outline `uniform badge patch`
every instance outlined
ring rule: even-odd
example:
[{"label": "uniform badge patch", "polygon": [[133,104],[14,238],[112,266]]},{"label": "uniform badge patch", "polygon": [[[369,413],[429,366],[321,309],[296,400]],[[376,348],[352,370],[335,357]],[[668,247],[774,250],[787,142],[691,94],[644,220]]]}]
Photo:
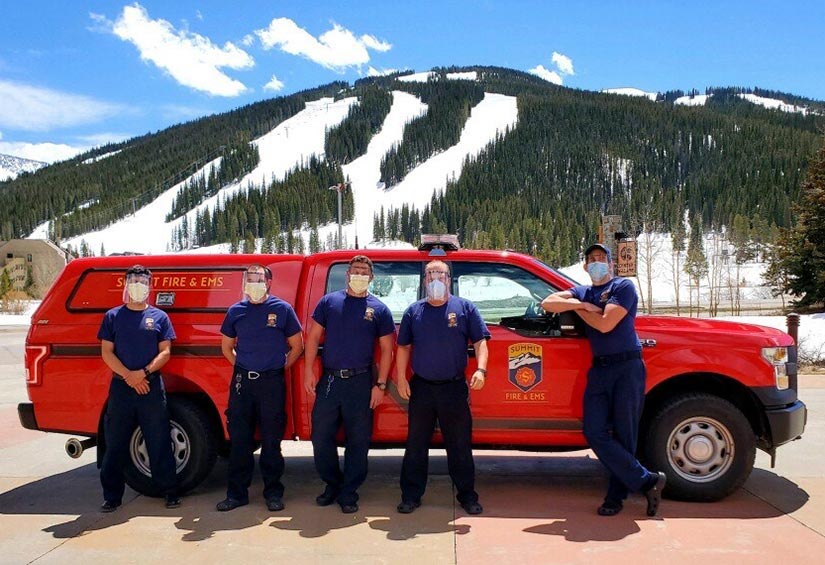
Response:
[{"label": "uniform badge patch", "polygon": [[269,313],[267,319],[267,327],[274,327],[276,326],[277,318],[277,314],[273,313]]},{"label": "uniform badge patch", "polygon": [[448,319],[448,327],[453,328],[453,327],[457,327],[457,314],[453,312],[449,312],[447,317]]},{"label": "uniform badge patch", "polygon": [[508,380],[519,389],[524,392],[528,392],[542,381],[542,346],[531,343],[516,343],[508,347]]},{"label": "uniform badge patch", "polygon": [[145,328],[148,330],[153,330],[154,328],[154,320],[151,318],[145,318]]},{"label": "uniform badge patch", "polygon": [[364,317],[363,319],[367,321],[373,321],[374,319],[374,308],[370,307],[366,307]]},{"label": "uniform badge patch", "polygon": [[604,304],[605,303],[607,302],[610,297],[610,290],[605,290],[600,296],[600,302]]}]

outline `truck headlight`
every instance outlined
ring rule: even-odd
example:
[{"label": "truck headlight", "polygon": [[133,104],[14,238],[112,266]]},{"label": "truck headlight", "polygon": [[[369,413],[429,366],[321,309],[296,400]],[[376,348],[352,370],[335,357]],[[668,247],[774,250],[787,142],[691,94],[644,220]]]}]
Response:
[{"label": "truck headlight", "polygon": [[770,364],[774,367],[776,387],[779,391],[789,388],[789,378],[786,369],[786,364],[788,361],[788,347],[767,347],[762,349],[762,357]]}]

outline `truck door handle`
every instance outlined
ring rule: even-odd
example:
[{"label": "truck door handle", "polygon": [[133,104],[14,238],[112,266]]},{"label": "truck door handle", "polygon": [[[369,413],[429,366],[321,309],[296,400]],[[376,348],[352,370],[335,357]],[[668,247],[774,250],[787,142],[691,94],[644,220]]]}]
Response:
[{"label": "truck door handle", "polygon": [[656,346],[657,344],[656,340],[654,339],[643,339],[641,340],[640,340],[642,347],[648,347],[652,348]]}]

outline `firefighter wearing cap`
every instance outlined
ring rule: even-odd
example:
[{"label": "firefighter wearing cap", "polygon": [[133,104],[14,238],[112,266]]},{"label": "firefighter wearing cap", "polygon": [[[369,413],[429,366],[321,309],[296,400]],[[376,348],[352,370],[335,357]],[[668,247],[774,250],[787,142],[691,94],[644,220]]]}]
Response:
[{"label": "firefighter wearing cap", "polygon": [[268,294],[273,276],[269,269],[260,265],[251,265],[245,273],[244,293],[246,298],[230,307],[221,327],[223,354],[233,367],[227,413],[231,446],[228,467],[227,497],[216,505],[218,511],[230,511],[249,502],[248,492],[254,468],[255,428],[259,427],[261,446],[259,463],[264,484],[263,495],[269,511],[283,511],[284,487],[281,480],[284,469],[284,461],[281,451],[281,440],[285,432],[286,418],[285,403],[286,397],[285,372],[300,356],[303,350],[302,329],[292,306],[284,301]]},{"label": "firefighter wearing cap", "polygon": [[576,287],[549,295],[542,303],[543,309],[549,312],[575,311],[584,321],[593,356],[583,400],[583,431],[588,443],[610,474],[608,489],[604,501],[597,511],[602,516],[612,516],[620,512],[629,492],[642,492],[647,500],[647,515],[656,516],[666,478],[663,472],[650,472],[635,457],[639,423],[644,400],[646,371],[641,352],[641,345],[635,330],[635,320],[638,300],[635,289],[630,280],[612,275],[614,266],[610,249],[601,244],[593,244],[585,252],[585,268],[592,281],[592,285]]},{"label": "firefighter wearing cap", "polygon": [[[443,261],[432,261],[425,266],[426,298],[412,304],[403,314],[397,341],[396,378],[400,397],[409,400],[408,433],[400,480],[402,499],[396,510],[401,513],[411,513],[420,505],[427,483],[429,446],[437,420],[447,453],[449,472],[457,492],[457,500],[468,514],[480,514],[483,510],[474,487],[475,471],[471,445],[472,421],[469,403],[469,388],[480,391],[485,382],[488,353],[486,341],[490,334],[476,307],[469,300],[450,295],[450,269]],[[469,387],[464,373],[468,363],[467,344],[473,344],[477,366],[472,376]],[[412,380],[408,382],[405,374],[411,357],[412,363]]]},{"label": "firefighter wearing cap", "polygon": [[[367,256],[357,255],[350,260],[347,272],[347,289],[322,296],[315,309],[307,336],[307,345],[305,353],[304,386],[307,395],[315,397],[312,413],[312,440],[316,469],[327,487],[315,500],[318,505],[325,507],[337,501],[344,513],[358,512],[358,489],[367,477],[368,450],[372,431],[372,411],[383,399],[391,364],[395,327],[391,312],[380,300],[367,291],[373,276],[372,262]],[[345,450],[343,472],[340,467],[335,436],[342,425],[345,433]],[[323,365],[320,381],[313,373],[319,342],[324,336]],[[376,339],[380,349],[380,360],[376,379],[373,378],[373,357]]]},{"label": "firefighter wearing cap", "polygon": [[136,265],[126,270],[123,297],[124,304],[106,311],[98,333],[103,361],[114,373],[110,384],[104,423],[104,436],[107,443],[100,474],[104,498],[101,511],[112,512],[121,505],[125,487],[124,468],[128,460],[129,445],[136,424],[140,427],[147,448],[153,480],[164,495],[166,508],[180,507],[175,461],[173,457],[168,414],[163,380],[159,372],[169,359],[172,341],[176,336],[167,314],[147,303],[151,286],[151,272],[143,266]]}]

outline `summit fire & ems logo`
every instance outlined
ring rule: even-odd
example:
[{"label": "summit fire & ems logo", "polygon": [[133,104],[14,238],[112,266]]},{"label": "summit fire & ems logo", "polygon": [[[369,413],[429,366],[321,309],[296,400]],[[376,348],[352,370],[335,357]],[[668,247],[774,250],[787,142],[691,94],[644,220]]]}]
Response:
[{"label": "summit fire & ems logo", "polygon": [[542,381],[542,346],[530,343],[518,343],[508,346],[508,378],[511,383],[524,392],[528,392]]}]

